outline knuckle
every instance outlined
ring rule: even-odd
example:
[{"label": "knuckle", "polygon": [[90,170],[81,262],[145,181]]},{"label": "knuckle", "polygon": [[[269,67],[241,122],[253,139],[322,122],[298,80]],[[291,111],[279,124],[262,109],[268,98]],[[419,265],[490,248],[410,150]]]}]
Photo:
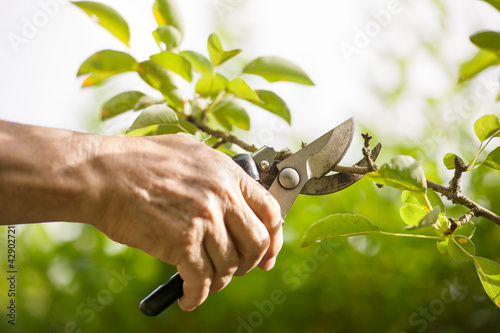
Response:
[{"label": "knuckle", "polygon": [[276,200],[270,193],[266,191],[266,195],[267,209],[266,211],[267,215],[266,217],[271,223],[276,224],[281,223],[281,208],[279,204]]},{"label": "knuckle", "polygon": [[244,260],[254,263],[254,265],[260,260],[267,250],[270,244],[270,239],[266,232],[261,231],[259,232],[255,232],[250,238],[249,236],[249,241],[247,245],[247,250],[241,254]]},{"label": "knuckle", "polygon": [[226,275],[218,277],[219,278],[214,279],[210,288],[210,293],[214,293],[219,291],[221,290],[229,284],[232,279],[233,274],[229,274],[231,275]]}]

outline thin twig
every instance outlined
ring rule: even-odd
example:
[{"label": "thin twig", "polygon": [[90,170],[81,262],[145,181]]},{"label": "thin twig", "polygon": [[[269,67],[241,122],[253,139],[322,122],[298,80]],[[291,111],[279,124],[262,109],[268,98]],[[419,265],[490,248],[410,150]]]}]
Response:
[{"label": "thin twig", "polygon": [[213,149],[216,149],[225,143],[227,142],[223,139],[221,139],[212,146]]},{"label": "thin twig", "polygon": [[454,218],[449,218],[450,223],[450,227],[448,231],[444,234],[448,235],[451,234],[458,228],[465,224],[470,222],[471,220],[475,215],[476,214],[474,210],[471,210],[465,214],[458,220],[452,219]]},{"label": "thin twig", "polygon": [[370,167],[350,166],[346,166],[336,165],[332,170],[332,171],[349,174],[365,174],[373,171]]},{"label": "thin twig", "polygon": [[373,137],[368,134],[370,133],[365,133],[367,134],[362,134],[362,136],[364,140],[364,147],[362,148],[362,152],[370,170],[371,171],[376,171],[378,168],[374,161],[372,160],[371,155],[370,142],[372,138]]},{"label": "thin twig", "polygon": [[258,149],[255,145],[251,145],[239,139],[235,136],[227,132],[224,132],[212,129],[205,124],[198,121],[193,117],[189,117],[186,119],[192,123],[201,130],[213,136],[225,141],[225,142],[229,142],[234,144],[249,152],[254,152],[258,150]]}]

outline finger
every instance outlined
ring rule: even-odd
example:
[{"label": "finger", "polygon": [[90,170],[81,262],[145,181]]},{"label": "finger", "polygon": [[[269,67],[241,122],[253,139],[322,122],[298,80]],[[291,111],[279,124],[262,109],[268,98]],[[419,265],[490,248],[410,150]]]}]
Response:
[{"label": "finger", "polygon": [[241,196],[239,205],[234,205],[231,209],[226,211],[225,222],[231,238],[239,255],[239,265],[234,275],[241,275],[245,274],[259,264],[266,252],[269,246],[269,235],[265,227],[246,203]]},{"label": "finger", "polygon": [[193,255],[187,260],[177,266],[180,275],[184,281],[183,286],[183,296],[178,300],[179,305],[183,311],[191,311],[204,302],[209,293],[212,282],[213,270],[212,264],[202,244],[199,244],[197,251],[197,255]]},{"label": "finger", "polygon": [[271,194],[261,186],[254,181],[244,180],[241,185],[242,193],[247,203],[265,226],[268,232],[270,240],[270,245],[259,266],[261,268],[268,270],[274,266],[275,258],[281,249],[283,242],[281,210],[279,204]]},{"label": "finger", "polygon": [[277,256],[282,247],[283,243],[282,223],[280,222],[278,226],[275,227],[273,231],[270,232],[270,245],[267,252],[263,257],[261,261],[258,265],[259,268],[266,270],[272,269],[275,265]]},{"label": "finger", "polygon": [[212,230],[208,230],[205,242],[205,248],[214,268],[214,273],[210,290],[212,293],[217,292],[224,288],[231,280],[233,275],[239,266],[239,257],[234,245],[230,237],[223,221],[212,225]]}]

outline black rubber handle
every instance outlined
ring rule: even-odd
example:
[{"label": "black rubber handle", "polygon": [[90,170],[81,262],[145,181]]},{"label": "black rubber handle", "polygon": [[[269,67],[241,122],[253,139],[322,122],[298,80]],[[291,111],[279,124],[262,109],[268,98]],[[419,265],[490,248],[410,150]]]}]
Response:
[{"label": "black rubber handle", "polygon": [[182,290],[183,281],[179,274],[180,273],[175,273],[166,283],[160,286],[156,289],[149,295],[141,301],[140,308],[143,313],[148,316],[155,316],[162,312],[183,295],[183,288]]},{"label": "black rubber handle", "polygon": [[[164,284],[157,288],[141,301],[140,308],[143,313],[148,316],[156,316],[162,312],[183,295],[183,281],[178,272],[177,272]],[[258,169],[256,164],[251,155],[245,154],[238,154],[233,157],[233,160],[244,169],[247,174],[257,181],[260,180]]]}]

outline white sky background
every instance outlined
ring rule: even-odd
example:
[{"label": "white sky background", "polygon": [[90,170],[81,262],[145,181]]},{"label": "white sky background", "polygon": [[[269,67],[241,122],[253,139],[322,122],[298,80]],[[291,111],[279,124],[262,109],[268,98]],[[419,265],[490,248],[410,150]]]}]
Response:
[{"label": "white sky background", "polygon": [[[328,1],[324,0],[178,0],[179,6],[184,20],[186,33],[181,49],[190,49],[206,54],[206,39],[217,26],[231,27],[229,33],[234,40],[223,39],[224,48],[243,48],[242,58],[248,61],[262,55],[277,55],[293,61],[305,70],[317,85],[312,87],[282,82],[271,85],[259,78],[249,78],[255,88],[273,89],[286,101],[292,112],[292,127],[287,127],[273,116],[257,109],[250,109],[253,127],[250,140],[255,143],[284,145],[292,137],[301,137],[306,143],[351,116],[378,129],[393,131],[403,127],[402,133],[407,134],[418,127],[423,105],[422,99],[429,96],[440,96],[454,84],[440,67],[419,53],[419,36],[432,36],[439,28],[439,14],[430,0],[411,1],[373,0]],[[126,74],[111,81],[107,88],[80,88],[83,79],[75,77],[80,64],[90,55],[103,49],[128,50],[125,46],[102,28],[94,23],[79,9],[63,0],[24,0],[12,1],[0,0],[0,95],[0,119],[40,125],[89,131],[91,118],[96,119],[100,103],[120,92],[135,89],[146,91],[134,73]],[[468,36],[479,30],[500,28],[500,14],[480,0],[449,0],[444,2],[450,14],[449,23],[453,30],[439,52],[446,54],[450,64],[458,70],[459,64],[477,50],[469,41]],[[144,60],[150,55],[159,51],[151,34],[156,27],[151,9],[154,1],[108,0],[100,2],[113,6],[130,23],[132,54],[140,60]],[[412,96],[405,96],[406,102],[400,104],[397,119],[378,102],[369,88],[373,82],[382,88],[394,87],[400,74],[396,65],[379,57],[383,52],[400,54],[401,58],[413,53],[412,66],[410,70]],[[390,22],[370,39],[370,43],[348,62],[339,48],[342,42],[352,44],[357,29],[365,30],[370,22],[374,22],[373,11],[387,10],[394,2],[399,3],[398,15],[391,15]],[[31,22],[44,11],[42,3],[57,3],[52,16],[16,50],[9,39],[9,33],[23,36],[21,30],[26,21]]]}]

